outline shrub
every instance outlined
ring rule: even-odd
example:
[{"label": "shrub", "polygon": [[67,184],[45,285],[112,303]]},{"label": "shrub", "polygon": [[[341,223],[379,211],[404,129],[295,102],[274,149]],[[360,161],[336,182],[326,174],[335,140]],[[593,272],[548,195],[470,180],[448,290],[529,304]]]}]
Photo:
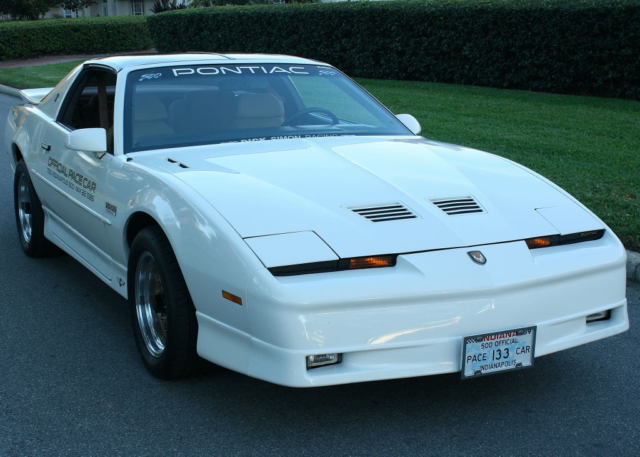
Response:
[{"label": "shrub", "polygon": [[178,4],[176,0],[154,0],[151,10],[154,13],[158,13],[162,12],[176,10],[185,9],[188,7],[182,3]]},{"label": "shrub", "polygon": [[58,19],[31,21],[7,22],[0,24],[0,60],[24,58],[50,54],[97,53],[147,49],[153,47],[148,31],[145,17],[139,16],[123,16],[86,19]]},{"label": "shrub", "polygon": [[190,7],[196,8],[203,7],[223,6],[236,5],[256,5],[290,3],[315,3],[321,0],[191,0]]},{"label": "shrub", "polygon": [[355,76],[378,78],[423,80],[558,92],[634,98],[640,99],[640,0],[457,0],[425,0],[418,2],[358,2],[323,4],[220,7],[165,13],[148,18],[150,32],[158,49],[163,52],[192,51],[285,53],[326,61]]}]

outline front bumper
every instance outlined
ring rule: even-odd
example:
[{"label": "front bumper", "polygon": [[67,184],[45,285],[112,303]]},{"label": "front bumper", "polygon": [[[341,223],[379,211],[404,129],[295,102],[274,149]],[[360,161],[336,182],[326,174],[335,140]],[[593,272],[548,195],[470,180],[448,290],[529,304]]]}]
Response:
[{"label": "front bumper", "polygon": [[[274,279],[278,286],[266,294],[264,290],[247,300],[253,325],[250,336],[198,312],[199,330],[198,353],[206,359],[251,376],[287,386],[306,387],[456,372],[461,370],[463,336],[536,325],[536,357],[624,332],[628,327],[625,293],[625,252],[616,237],[608,232],[601,240],[530,251],[522,241],[478,247],[489,260],[483,266],[470,261],[465,248],[400,256],[396,268],[337,272]],[[305,361],[307,354],[343,353],[342,363],[308,370]],[[612,310],[610,319],[587,324],[586,316],[604,310]]]}]

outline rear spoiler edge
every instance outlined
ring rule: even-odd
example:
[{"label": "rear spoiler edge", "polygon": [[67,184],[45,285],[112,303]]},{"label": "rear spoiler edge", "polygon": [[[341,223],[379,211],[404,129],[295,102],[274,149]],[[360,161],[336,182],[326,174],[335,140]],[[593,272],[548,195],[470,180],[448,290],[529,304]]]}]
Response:
[{"label": "rear spoiler edge", "polygon": [[53,90],[53,87],[45,88],[41,88],[27,89],[21,90],[8,86],[0,84],[0,93],[22,99],[26,103],[35,105],[40,103],[40,102],[47,94]]}]

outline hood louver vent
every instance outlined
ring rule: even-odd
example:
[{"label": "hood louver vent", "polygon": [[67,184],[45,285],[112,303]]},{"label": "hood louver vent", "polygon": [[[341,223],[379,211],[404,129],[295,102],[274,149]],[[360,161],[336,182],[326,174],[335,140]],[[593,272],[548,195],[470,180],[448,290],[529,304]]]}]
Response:
[{"label": "hood louver vent", "polygon": [[408,208],[399,203],[392,204],[357,208],[351,208],[352,211],[360,215],[373,222],[379,222],[417,218]]},{"label": "hood louver vent", "polygon": [[454,215],[472,213],[480,213],[484,211],[472,197],[458,197],[460,198],[439,199],[431,201],[442,210],[449,215]]}]

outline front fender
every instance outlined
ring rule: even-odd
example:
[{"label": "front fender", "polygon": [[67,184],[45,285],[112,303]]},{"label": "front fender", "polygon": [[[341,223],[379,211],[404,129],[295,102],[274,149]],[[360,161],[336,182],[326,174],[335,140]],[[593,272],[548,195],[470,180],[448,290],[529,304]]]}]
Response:
[{"label": "front fender", "polygon": [[136,185],[126,206],[121,229],[121,258],[124,265],[128,264],[129,246],[126,230],[137,213],[145,213],[159,225],[169,240],[196,308],[198,312],[245,332],[251,331],[247,315],[248,304],[245,300],[241,306],[222,297],[223,290],[246,299],[248,289],[255,279],[252,273],[264,267],[238,234],[218,212],[201,196],[180,180],[167,173],[150,172],[132,165],[133,172],[127,181]]},{"label": "front fender", "polygon": [[24,117],[24,111],[19,109],[19,105],[15,106],[11,107],[6,120],[4,128],[3,143],[3,150],[9,154],[9,159],[12,172],[15,172],[15,168],[17,163],[14,153],[14,147],[21,151],[29,151],[29,133],[22,128],[20,134],[18,134],[18,125],[23,126],[25,122]]}]

